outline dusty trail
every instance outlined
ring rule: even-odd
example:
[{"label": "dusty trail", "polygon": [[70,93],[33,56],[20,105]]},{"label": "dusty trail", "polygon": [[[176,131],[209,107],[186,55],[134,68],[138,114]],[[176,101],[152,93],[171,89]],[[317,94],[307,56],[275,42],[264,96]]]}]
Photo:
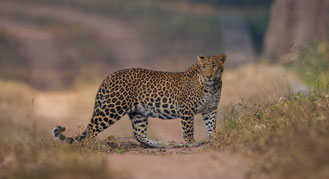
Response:
[{"label": "dusty trail", "polygon": [[214,152],[208,152],[204,153],[180,155],[165,154],[160,156],[150,155],[144,155],[124,154],[126,155],[115,154],[107,157],[111,168],[122,173],[128,172],[130,177],[134,179],[146,179],[150,178],[167,179],[167,178],[174,179],[185,179],[183,178],[194,179],[241,179],[245,178],[248,172],[248,162],[238,157],[238,156],[226,153]]},{"label": "dusty trail", "polygon": [[[109,165],[114,171],[125,174],[130,178],[137,179],[160,178],[183,179],[181,178],[196,179],[202,178],[209,179],[239,179],[246,178],[250,173],[249,168],[252,162],[239,155],[238,155],[227,152],[218,152],[209,150],[210,144],[204,144],[199,147],[188,148],[176,147],[177,143],[175,141],[168,144],[166,149],[155,149],[145,148],[132,139],[126,138],[120,138],[121,150],[123,150],[125,154],[113,154],[105,157],[109,163]],[[116,148],[113,144],[112,148]]]}]

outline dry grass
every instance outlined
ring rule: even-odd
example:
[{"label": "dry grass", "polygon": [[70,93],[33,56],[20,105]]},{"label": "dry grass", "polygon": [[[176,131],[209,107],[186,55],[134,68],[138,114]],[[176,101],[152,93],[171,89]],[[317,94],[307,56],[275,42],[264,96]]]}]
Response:
[{"label": "dry grass", "polygon": [[288,94],[292,85],[299,81],[295,77],[279,66],[272,66],[264,64],[251,64],[242,68],[225,70],[223,78],[223,86],[222,97],[220,105],[225,106],[231,104],[235,104],[241,102],[258,102],[271,99],[277,98],[284,95]]},{"label": "dry grass", "polygon": [[[291,91],[294,86],[290,73],[285,73],[281,77],[276,73],[269,75],[268,71],[274,72],[276,68],[269,68],[265,71],[267,75],[263,75],[264,66],[252,67],[247,67],[238,79],[240,80],[239,84],[231,85],[243,91],[244,96],[252,96],[252,100],[243,100],[232,105],[226,105],[222,111],[223,117],[218,134],[217,140],[214,144],[214,148],[237,151],[244,153],[250,156],[255,162],[255,169],[250,175],[251,178],[256,178],[264,174],[272,176],[274,178],[329,178],[329,158],[327,154],[329,153],[329,95],[328,80],[327,76],[328,72],[328,62],[326,56],[328,56],[328,49],[327,42],[323,42],[317,49],[310,49],[300,54],[297,61],[290,66],[303,80],[313,87],[312,92],[304,93]],[[237,89],[232,88],[227,90],[235,94],[239,93]],[[247,79],[254,76],[254,78],[250,83]],[[228,81],[235,81],[233,77]]]},{"label": "dry grass", "polygon": [[[5,141],[0,141],[1,148],[0,155],[1,162],[0,169],[2,175],[0,177],[9,178],[70,178],[74,177],[83,178],[111,178],[115,175],[107,164],[105,159],[98,153],[93,152],[88,148],[81,146],[68,146],[55,142],[49,137],[40,137],[45,135],[41,133],[38,133],[38,138],[34,139],[29,133],[30,131],[26,128],[20,129],[28,132],[21,139],[7,142]],[[11,128],[17,130],[17,126]]]},{"label": "dry grass", "polygon": [[7,120],[5,121],[11,121],[15,123],[22,123],[26,124],[31,116],[32,114],[32,101],[34,93],[34,90],[27,85],[26,84],[12,81],[0,81],[0,102],[1,100],[0,107],[0,112],[1,116],[0,117],[1,121],[5,119]]},{"label": "dry grass", "polygon": [[82,178],[112,178],[120,175],[111,170],[102,154],[109,149],[102,148],[95,150],[90,149],[82,144],[68,145],[57,142],[52,139],[51,135],[40,126],[44,121],[42,121],[36,117],[34,112],[33,97],[36,91],[23,84],[9,81],[6,82],[0,81],[0,101],[0,111],[2,115],[0,117],[0,147],[0,178],[71,178],[75,177]]},{"label": "dry grass", "polygon": [[223,110],[223,120],[218,135],[217,141],[213,146],[218,149],[223,149],[236,151],[245,153],[255,160],[256,165],[256,169],[250,176],[256,178],[261,174],[268,174],[280,178],[328,178],[329,174],[329,159],[327,155],[329,152],[329,143],[328,139],[329,135],[329,88],[315,91],[307,96],[301,93],[285,95],[285,97],[275,98],[254,102],[243,102],[233,105],[226,106]]},{"label": "dry grass", "polygon": [[328,139],[329,135],[329,94],[316,94],[306,97],[300,93],[300,94],[289,96],[288,98],[261,103],[240,104],[236,106],[231,106],[226,108],[224,114],[224,121],[218,135],[216,146],[220,148],[232,149],[238,151],[243,151],[250,155],[256,160],[258,171],[276,175],[281,178],[327,178],[329,175],[329,157],[326,155],[329,151],[329,143]]}]

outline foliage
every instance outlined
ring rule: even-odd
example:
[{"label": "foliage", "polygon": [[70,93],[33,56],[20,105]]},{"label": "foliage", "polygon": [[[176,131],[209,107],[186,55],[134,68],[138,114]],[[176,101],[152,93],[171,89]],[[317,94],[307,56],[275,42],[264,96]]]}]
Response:
[{"label": "foliage", "polygon": [[325,41],[321,43],[315,48],[305,48],[297,53],[298,55],[298,59],[296,63],[292,65],[292,67],[303,80],[314,88],[319,91],[323,90],[328,91],[329,87],[329,41]]},{"label": "foliage", "polygon": [[257,52],[261,52],[262,51],[263,43],[265,38],[267,27],[269,23],[269,11],[261,10],[263,11],[256,11],[256,13],[253,13],[247,16],[247,21],[251,35],[255,48]]}]

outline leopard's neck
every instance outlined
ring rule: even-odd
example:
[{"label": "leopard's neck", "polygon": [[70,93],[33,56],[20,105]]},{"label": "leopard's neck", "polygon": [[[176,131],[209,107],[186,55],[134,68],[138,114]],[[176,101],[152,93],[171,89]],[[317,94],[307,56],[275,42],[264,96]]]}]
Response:
[{"label": "leopard's neck", "polygon": [[191,75],[195,75],[195,74],[199,75],[200,73],[200,65],[198,64],[194,64],[192,65],[188,68],[187,69],[185,72],[186,74]]},{"label": "leopard's neck", "polygon": [[184,72],[190,79],[189,83],[190,83],[191,88],[195,88],[196,91],[202,91],[202,94],[198,94],[201,95],[205,95],[205,93],[215,94],[219,91],[221,90],[222,84],[222,80],[221,78],[217,79],[213,85],[207,85],[203,78],[202,79],[200,65],[196,64],[195,64],[191,66]]}]

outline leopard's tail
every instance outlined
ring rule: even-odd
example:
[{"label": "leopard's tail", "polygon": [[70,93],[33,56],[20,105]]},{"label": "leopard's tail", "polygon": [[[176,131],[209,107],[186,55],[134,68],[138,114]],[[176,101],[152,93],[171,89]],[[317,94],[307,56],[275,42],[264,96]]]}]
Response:
[{"label": "leopard's tail", "polygon": [[65,127],[60,126],[56,126],[53,130],[53,136],[57,139],[71,144],[72,143],[75,141],[81,142],[82,141],[87,137],[87,130],[85,131],[79,136],[73,138],[71,137],[66,137],[61,133],[65,131]]}]

